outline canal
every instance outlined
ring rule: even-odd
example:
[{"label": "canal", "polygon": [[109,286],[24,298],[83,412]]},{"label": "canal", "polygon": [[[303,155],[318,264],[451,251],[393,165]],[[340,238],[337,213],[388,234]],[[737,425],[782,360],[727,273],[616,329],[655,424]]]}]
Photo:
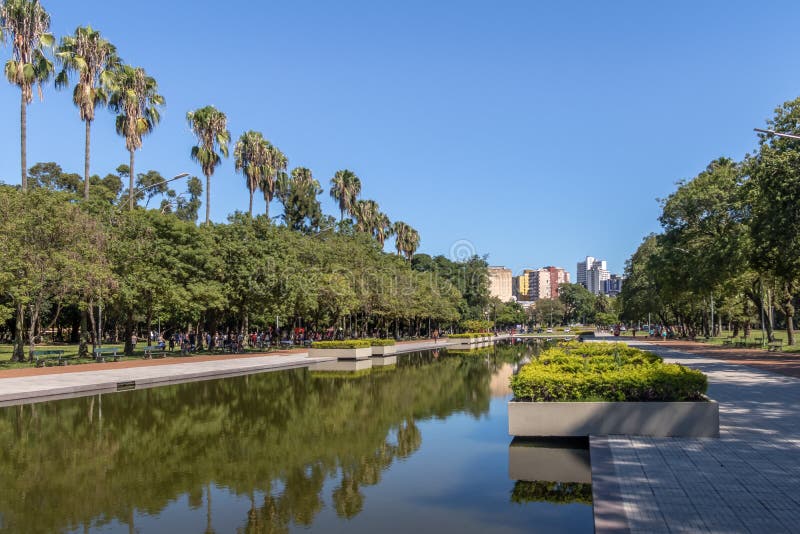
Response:
[{"label": "canal", "polygon": [[506,343],[475,351],[425,351],[398,356],[397,365],[353,373],[299,369],[4,408],[0,411],[0,531],[9,532],[360,532],[589,532],[593,530],[588,458],[584,443],[513,442],[507,431],[508,380],[519,363],[536,352],[536,345]]}]

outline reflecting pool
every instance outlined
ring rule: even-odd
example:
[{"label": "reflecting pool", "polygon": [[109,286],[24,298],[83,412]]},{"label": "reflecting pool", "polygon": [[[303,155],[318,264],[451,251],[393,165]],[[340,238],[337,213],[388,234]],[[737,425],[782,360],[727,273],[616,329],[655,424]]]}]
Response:
[{"label": "reflecting pool", "polygon": [[591,484],[574,474],[571,480],[520,480],[515,478],[555,477],[552,469],[535,469],[535,463],[553,463],[557,457],[573,468],[582,463],[583,453],[564,452],[558,444],[513,443],[507,432],[508,379],[518,364],[536,349],[531,345],[502,345],[473,352],[427,351],[398,356],[397,364],[349,373],[298,369],[12,407],[0,409],[0,531],[17,532],[370,532],[592,532]]}]

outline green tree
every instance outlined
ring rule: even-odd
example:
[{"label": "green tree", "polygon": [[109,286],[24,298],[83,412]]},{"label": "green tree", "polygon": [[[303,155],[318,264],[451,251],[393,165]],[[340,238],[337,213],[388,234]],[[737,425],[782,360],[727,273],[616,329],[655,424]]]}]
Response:
[{"label": "green tree", "polygon": [[22,190],[27,191],[27,107],[33,100],[33,85],[38,85],[40,98],[42,94],[42,86],[50,77],[54,70],[52,62],[45,56],[44,49],[54,46],[54,38],[50,32],[50,17],[38,0],[4,0],[0,7],[0,36],[5,36],[11,41],[12,57],[5,65],[5,73],[9,82],[19,87],[21,92],[20,117],[21,175]]},{"label": "green tree", "polygon": [[270,160],[269,148],[270,146],[261,133],[251,130],[242,134],[236,143],[234,148],[235,170],[244,174],[249,194],[249,216],[252,217],[254,193],[267,175],[273,175],[273,170],[269,166]]},{"label": "green tree", "polygon": [[269,213],[270,205],[276,193],[277,184],[279,177],[286,176],[286,171],[288,163],[287,157],[276,147],[267,142],[268,167],[271,172],[264,175],[259,183],[259,188],[262,192],[265,202],[265,216],[269,219]]},{"label": "green tree", "polygon": [[595,296],[590,292],[582,284],[568,284],[567,283],[559,285],[559,299],[564,306],[564,320],[567,324],[575,322],[580,322],[588,324],[594,320],[595,302]]},{"label": "green tree", "polygon": [[113,70],[119,67],[119,59],[115,46],[103,38],[98,31],[88,26],[76,28],[74,35],[63,37],[55,55],[63,68],[56,78],[56,87],[63,87],[68,84],[70,71],[79,75],[73,93],[73,103],[78,107],[81,120],[85,122],[84,189],[84,199],[88,201],[90,184],[90,151],[91,125],[95,117],[95,109],[98,104],[102,105],[108,102],[108,91],[113,75]]},{"label": "green tree", "polygon": [[221,162],[223,156],[228,158],[228,146],[230,139],[230,133],[227,128],[227,118],[225,114],[212,106],[207,106],[187,113],[187,120],[189,125],[198,141],[198,145],[193,146],[191,150],[191,158],[199,163],[206,178],[206,224],[210,224],[210,179],[215,169]]},{"label": "green tree", "polygon": [[343,221],[345,212],[352,215],[354,205],[361,191],[361,184],[360,180],[356,174],[349,170],[345,169],[336,172],[334,176],[331,180],[331,185],[330,194],[331,198],[337,201],[340,209],[340,222]]},{"label": "green tree", "polygon": [[121,65],[110,78],[109,85],[111,92],[109,98],[109,108],[117,114],[116,121],[116,132],[125,138],[130,160],[128,170],[129,184],[128,199],[128,206],[131,211],[134,207],[134,179],[135,175],[134,159],[135,153],[142,145],[142,136],[151,133],[160,120],[159,107],[165,106],[165,99],[159,94],[156,80],[146,74],[144,68]]},{"label": "green tree", "polygon": [[277,195],[284,208],[283,218],[286,225],[293,230],[309,233],[320,228],[322,213],[318,197],[322,192],[319,182],[314,178],[310,169],[303,167],[297,167],[291,171],[291,179],[286,179],[279,181],[277,189]]}]

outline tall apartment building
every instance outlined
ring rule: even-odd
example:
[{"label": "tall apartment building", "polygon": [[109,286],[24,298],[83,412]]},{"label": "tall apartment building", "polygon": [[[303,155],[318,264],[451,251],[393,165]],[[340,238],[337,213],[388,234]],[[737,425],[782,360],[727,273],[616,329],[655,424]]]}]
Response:
[{"label": "tall apartment building", "polygon": [[562,268],[558,267],[548,266],[537,270],[533,270],[528,272],[529,284],[530,300],[551,299],[557,299],[559,295],[559,285],[563,283],[570,283],[570,274]]},{"label": "tall apartment building", "polygon": [[504,267],[496,267],[488,267],[489,275],[489,286],[490,296],[499,298],[503,302],[511,301],[513,296],[512,287],[512,271]]},{"label": "tall apartment building", "polygon": [[530,276],[533,270],[525,269],[520,275],[513,278],[513,285],[514,295],[518,301],[524,302],[531,301],[530,282]]},{"label": "tall apartment building", "polygon": [[603,292],[603,282],[610,278],[610,274],[607,268],[607,262],[587,255],[585,260],[577,263],[577,272],[576,274],[577,282],[585,287],[592,293],[597,294]]},{"label": "tall apartment building", "polygon": [[604,280],[603,285],[602,292],[607,295],[612,296],[618,296],[621,291],[624,279],[618,275],[614,274],[611,274],[608,280]]}]

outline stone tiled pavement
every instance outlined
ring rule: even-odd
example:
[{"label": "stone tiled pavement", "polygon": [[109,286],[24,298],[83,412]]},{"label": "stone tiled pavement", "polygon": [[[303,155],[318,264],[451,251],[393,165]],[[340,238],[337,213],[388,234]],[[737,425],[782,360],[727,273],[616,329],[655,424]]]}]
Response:
[{"label": "stone tiled pavement", "polygon": [[637,344],[662,356],[668,361],[675,361],[702,370],[709,378],[709,396],[720,403],[720,439],[653,438],[612,436],[607,438],[593,438],[593,447],[605,443],[610,451],[628,531],[634,533],[689,532],[744,532],[761,533],[800,532],[800,379],[787,377],[741,365],[678,352],[655,345]]}]

